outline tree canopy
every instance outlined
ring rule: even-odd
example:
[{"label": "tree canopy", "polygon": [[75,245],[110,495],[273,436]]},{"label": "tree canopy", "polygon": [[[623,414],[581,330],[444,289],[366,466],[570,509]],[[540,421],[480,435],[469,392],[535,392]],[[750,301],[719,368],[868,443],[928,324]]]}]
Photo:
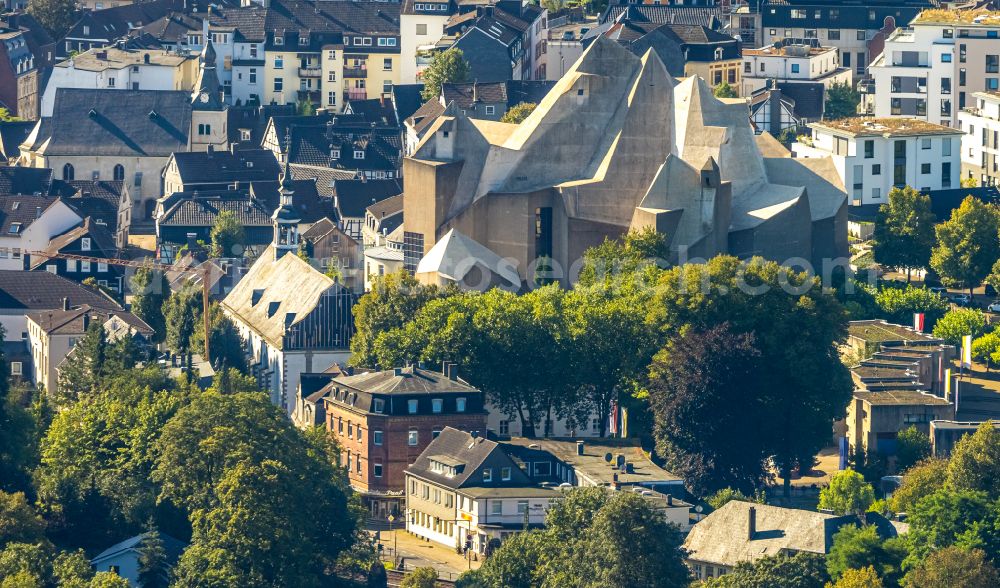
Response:
[{"label": "tree canopy", "polygon": [[950,218],[936,226],[937,243],[932,252],[931,265],[947,285],[968,288],[971,294],[972,288],[980,285],[991,272],[994,265],[1000,257],[1000,237],[998,233],[999,216],[995,206],[985,203],[969,195],[957,209],[953,210]]},{"label": "tree canopy", "polygon": [[854,470],[848,469],[837,472],[833,475],[828,486],[823,488],[820,493],[819,504],[819,509],[828,509],[839,515],[852,514],[863,514],[875,500],[874,490],[870,484],[866,482],[863,476]]},{"label": "tree canopy", "polygon": [[217,216],[210,231],[212,257],[242,257],[246,248],[247,240],[244,227],[233,211],[223,210]]},{"label": "tree canopy", "polygon": [[963,337],[970,334],[976,339],[987,331],[987,322],[985,314],[980,310],[972,308],[956,308],[948,312],[934,324],[933,335],[944,340],[951,345],[960,345]]},{"label": "tree canopy", "polygon": [[422,73],[422,80],[425,85],[421,95],[425,101],[439,98],[442,85],[446,83],[459,83],[468,82],[470,75],[470,67],[461,50],[456,48],[451,48],[433,54],[427,67]]},{"label": "tree canopy", "polygon": [[77,20],[77,4],[72,0],[29,0],[26,11],[35,18],[53,38],[62,39]]},{"label": "tree canopy", "polygon": [[857,116],[858,107],[860,103],[861,97],[858,91],[848,82],[832,84],[826,88],[826,96],[823,117],[831,120]]},{"label": "tree canopy", "polygon": [[535,103],[521,102],[508,109],[506,113],[501,117],[500,122],[515,124],[519,124],[531,114],[537,106]]},{"label": "tree canopy", "polygon": [[880,206],[875,221],[873,255],[876,262],[885,266],[906,268],[907,280],[909,282],[911,270],[928,267],[935,238],[934,226],[936,218],[931,210],[930,197],[906,185],[903,189],[893,188],[888,195],[888,202]]}]

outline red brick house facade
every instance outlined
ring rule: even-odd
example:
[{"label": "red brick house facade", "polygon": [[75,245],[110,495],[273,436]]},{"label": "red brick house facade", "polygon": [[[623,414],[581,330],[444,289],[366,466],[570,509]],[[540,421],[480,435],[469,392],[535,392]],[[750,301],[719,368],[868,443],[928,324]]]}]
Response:
[{"label": "red brick house facade", "polygon": [[485,435],[487,422],[484,394],[457,377],[453,367],[447,368],[444,373],[416,367],[408,367],[378,372],[332,378],[325,388],[326,426],[341,445],[341,463],[348,471],[350,483],[362,496],[373,518],[383,519],[389,515],[403,512],[405,471],[445,426]]}]

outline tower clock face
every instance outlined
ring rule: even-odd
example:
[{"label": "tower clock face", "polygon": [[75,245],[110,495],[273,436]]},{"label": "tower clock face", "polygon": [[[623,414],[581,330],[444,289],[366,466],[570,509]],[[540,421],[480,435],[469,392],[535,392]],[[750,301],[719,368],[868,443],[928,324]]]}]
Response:
[{"label": "tower clock face", "polygon": [[203,103],[207,103],[209,99],[209,95],[204,92],[200,94],[200,101]]}]

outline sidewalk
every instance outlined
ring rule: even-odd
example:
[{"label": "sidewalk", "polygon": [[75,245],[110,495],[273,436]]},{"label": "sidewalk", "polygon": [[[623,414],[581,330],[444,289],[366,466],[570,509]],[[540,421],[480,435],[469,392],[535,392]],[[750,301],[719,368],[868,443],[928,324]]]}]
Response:
[{"label": "sidewalk", "polygon": [[453,547],[446,547],[441,544],[420,539],[401,529],[380,532],[380,542],[383,546],[382,559],[388,561],[392,561],[394,545],[398,546],[399,556],[405,559],[405,565],[407,570],[425,566],[436,568],[443,579],[453,580],[460,574],[469,569],[476,569],[481,565],[481,561],[467,561],[463,555],[457,553]]}]

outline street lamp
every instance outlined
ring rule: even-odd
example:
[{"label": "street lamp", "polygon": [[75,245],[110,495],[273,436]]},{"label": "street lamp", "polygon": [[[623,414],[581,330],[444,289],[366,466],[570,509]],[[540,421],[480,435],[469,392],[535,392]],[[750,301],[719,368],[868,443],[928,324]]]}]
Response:
[{"label": "street lamp", "polygon": [[398,545],[398,536],[392,525],[395,519],[394,514],[389,514],[387,518],[389,525],[389,529],[393,532],[394,542],[393,560],[394,564],[398,559],[398,553],[397,549]]}]

